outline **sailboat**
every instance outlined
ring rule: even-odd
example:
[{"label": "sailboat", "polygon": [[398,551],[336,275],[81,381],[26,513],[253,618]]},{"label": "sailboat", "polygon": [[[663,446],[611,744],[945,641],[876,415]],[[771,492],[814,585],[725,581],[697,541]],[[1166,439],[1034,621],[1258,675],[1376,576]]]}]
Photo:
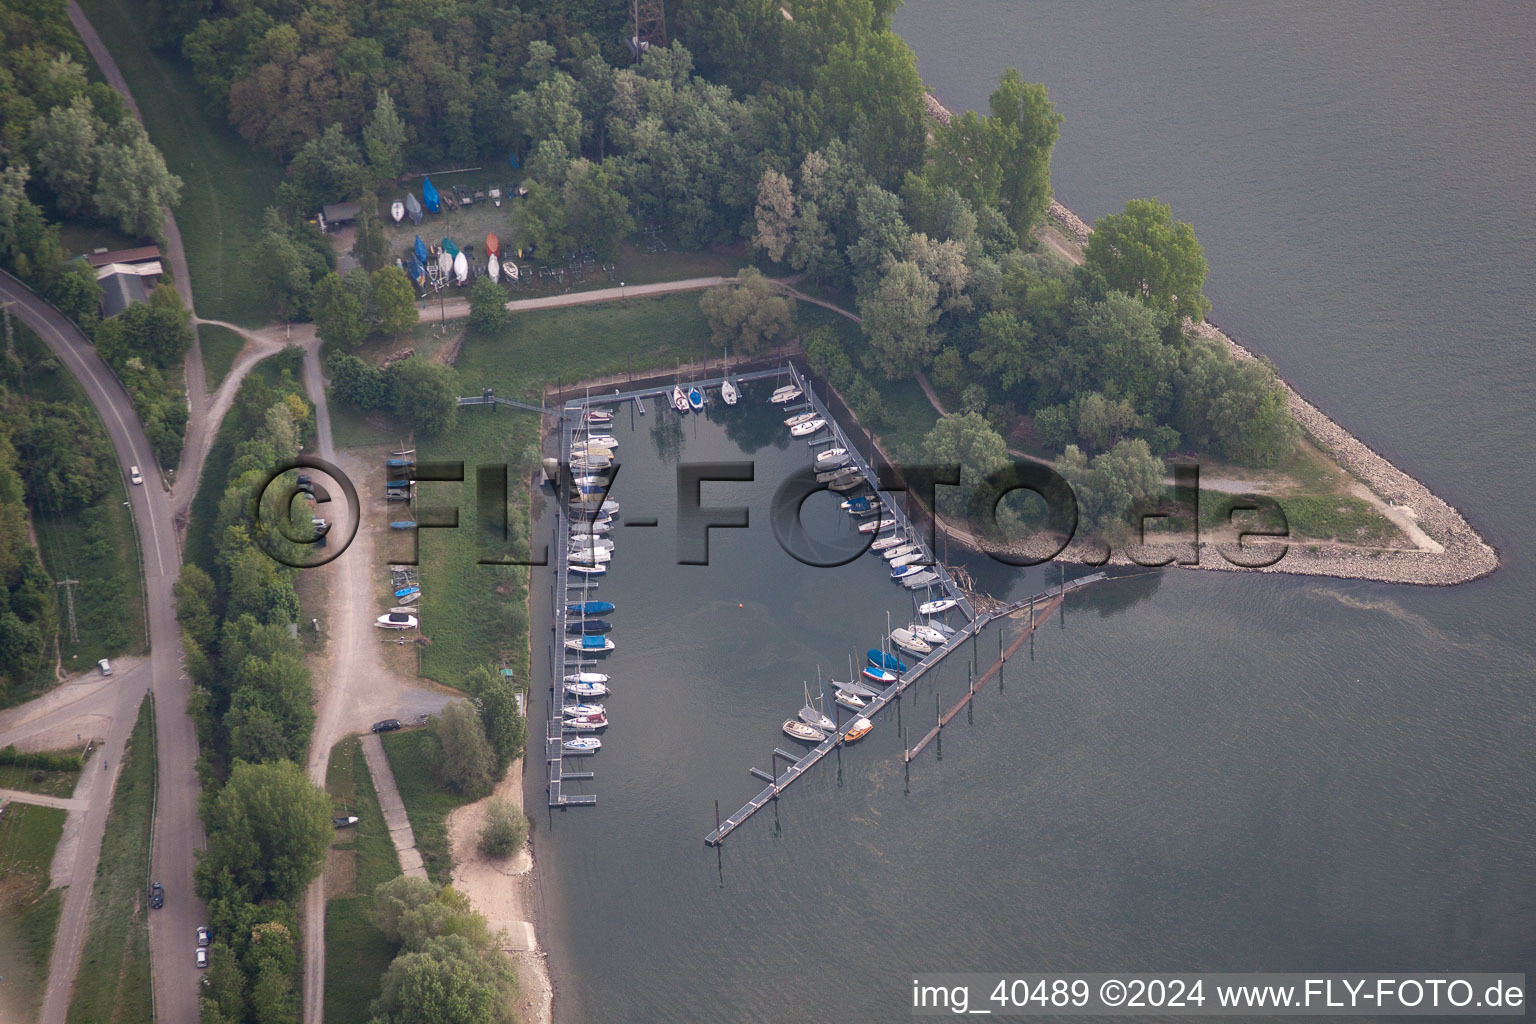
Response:
[{"label": "sailboat", "polygon": [[809,695],[807,683],[805,690],[806,705],[798,712],[798,717],[802,722],[826,733],[834,732],[836,728],[836,723],[822,711]]},{"label": "sailboat", "polygon": [[923,565],[906,564],[892,569],[891,576],[892,580],[903,581],[927,571]]},{"label": "sailboat", "polygon": [[469,273],[467,260],[463,252],[459,252],[454,258],[454,271],[457,283],[461,285],[465,283]]},{"label": "sailboat", "polygon": [[606,620],[598,618],[582,618],[569,620],[566,625],[566,633],[575,635],[600,634],[612,631],[612,624]]},{"label": "sailboat", "polygon": [[836,467],[849,460],[849,454],[846,448],[839,447],[833,447],[816,454],[815,463],[817,469],[823,469]]},{"label": "sailboat", "polygon": [[835,684],[834,698],[838,704],[857,712],[867,707],[868,702],[865,697],[848,688],[845,684]]},{"label": "sailboat", "polygon": [[487,274],[492,282],[499,282],[500,274],[500,266],[498,257],[495,253],[491,253],[488,259],[487,266]]},{"label": "sailboat", "polygon": [[687,393],[687,397],[690,407],[695,411],[703,410],[704,405],[704,398],[702,390],[697,385],[691,385]]},{"label": "sailboat", "polygon": [[567,649],[584,653],[604,653],[616,649],[613,640],[605,636],[595,635],[585,635],[568,639],[563,643]]},{"label": "sailboat", "polygon": [[405,206],[401,201],[396,201],[391,204],[390,211],[391,216],[394,222],[398,224],[402,221],[405,215]]},{"label": "sailboat", "polygon": [[563,730],[570,732],[594,732],[606,729],[609,723],[606,716],[597,716],[593,717],[578,717],[565,719],[563,723]]},{"label": "sailboat", "polygon": [[826,420],[816,417],[799,423],[791,427],[791,435],[795,437],[806,437],[826,427]]},{"label": "sailboat", "polygon": [[785,404],[802,396],[803,393],[798,386],[791,384],[776,389],[770,397],[770,403],[775,404]]},{"label": "sailboat", "polygon": [[565,752],[571,754],[593,754],[601,747],[601,740],[594,736],[577,736],[563,740],[562,746]]},{"label": "sailboat", "polygon": [[794,415],[784,420],[785,427],[792,427],[815,418],[818,415],[813,411],[809,411]]},{"label": "sailboat", "polygon": [[942,646],[946,641],[946,634],[931,626],[921,623],[911,623],[907,628],[912,635],[930,644]]},{"label": "sailboat", "polygon": [[423,201],[427,210],[434,213],[438,213],[442,210],[439,193],[435,186],[430,182],[430,178],[425,178],[423,186]]},{"label": "sailboat", "polygon": [[905,535],[900,533],[892,533],[876,539],[871,545],[871,551],[879,553],[894,547],[905,545],[908,541]]},{"label": "sailboat", "polygon": [[[915,589],[926,586],[938,581],[939,577],[938,573],[927,570],[901,580],[902,584],[909,589]],[[910,566],[906,568],[923,568],[920,566]]]},{"label": "sailboat", "polygon": [[868,661],[873,665],[900,672],[906,672],[906,665],[893,655],[876,648],[872,648],[867,651]]},{"label": "sailboat", "polygon": [[[611,692],[605,683],[570,681],[572,677],[567,677],[564,686],[565,692],[582,699],[608,696]],[[593,673],[583,673],[583,675],[602,675]]]},{"label": "sailboat", "polygon": [[893,567],[900,567],[895,565],[894,559],[916,552],[922,551],[918,546],[909,542],[893,547],[888,547],[882,551],[882,556],[887,560],[892,562]]},{"label": "sailboat", "polygon": [[889,559],[889,563],[892,568],[905,568],[917,565],[925,567],[933,563],[928,562],[926,554],[921,549],[902,554]]},{"label": "sailboat", "polygon": [[934,615],[942,613],[956,607],[958,603],[956,600],[946,598],[923,603],[919,607],[919,613],[925,615]]},{"label": "sailboat", "polygon": [[421,204],[415,197],[413,193],[407,192],[404,203],[406,211],[415,225],[420,225],[423,218],[423,212]]},{"label": "sailboat", "polygon": [[567,717],[588,717],[605,716],[606,712],[604,705],[600,704],[579,703],[570,705],[562,705],[562,714]]},{"label": "sailboat", "polygon": [[895,519],[890,517],[877,519],[871,519],[861,524],[857,528],[858,532],[862,534],[872,534],[888,528],[895,525]]},{"label": "sailboat", "polygon": [[680,384],[675,386],[672,395],[672,405],[679,413],[687,413],[689,410],[689,402],[687,396]]},{"label": "sailboat", "polygon": [[864,677],[882,685],[887,686],[897,681],[897,676],[892,670],[873,665],[867,665],[861,673]]},{"label": "sailboat", "polygon": [[733,406],[737,403],[739,396],[738,390],[731,380],[727,379],[721,384],[721,397],[725,404],[729,406]]},{"label": "sailboat", "polygon": [[890,633],[890,640],[899,648],[910,653],[921,656],[931,653],[932,649],[930,644],[912,634],[909,630],[902,628],[897,628]]},{"label": "sailboat", "polygon": [[826,733],[795,718],[790,718],[785,720],[782,726],[783,731],[793,739],[803,742],[818,744],[827,738]]},{"label": "sailboat", "polygon": [[612,613],[616,607],[612,602],[602,601],[586,601],[580,603],[566,604],[566,613],[570,615],[599,615]]}]

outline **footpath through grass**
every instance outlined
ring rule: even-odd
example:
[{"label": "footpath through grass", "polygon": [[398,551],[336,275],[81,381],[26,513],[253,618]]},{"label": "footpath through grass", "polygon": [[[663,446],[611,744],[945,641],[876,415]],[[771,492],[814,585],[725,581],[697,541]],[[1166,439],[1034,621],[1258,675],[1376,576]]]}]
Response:
[{"label": "footpath through grass", "polygon": [[326,909],[326,973],[324,1019],[335,1024],[367,1024],[370,1004],[378,995],[382,978],[397,950],[372,923],[373,894],[379,886],[400,874],[398,858],[388,832],[358,738],[350,737],[332,749],[325,786],[332,798],[334,815],[356,815],[360,820],[353,828],[337,830],[332,846],[331,864],[336,894],[329,897]]},{"label": "footpath through grass", "polygon": [[417,849],[422,855],[430,880],[439,885],[450,883],[452,865],[445,818],[456,808],[489,795],[490,790],[461,795],[438,785],[431,772],[431,755],[434,738],[428,729],[421,728],[383,734],[382,739],[415,838]]},{"label": "footpath through grass", "polygon": [[227,328],[209,324],[199,325],[198,334],[203,359],[205,386],[210,394],[216,390],[231,370],[238,354],[245,344],[244,338]]},{"label": "footpath through grass", "polygon": [[184,243],[199,315],[257,327],[269,318],[270,311],[247,269],[249,251],[259,235],[264,208],[271,204],[283,171],[274,158],[253,148],[212,113],[194,81],[189,61],[154,50],[147,33],[149,14],[144,0],[82,0],[82,7],[122,73],[140,109],[148,134],[164,155],[169,169],[183,179],[183,193],[175,212]]},{"label": "footpath through grass", "polygon": [[[149,848],[155,751],[151,697],[143,703],[124,758],[107,823],[91,900],[90,923],[68,1015],[69,1024],[111,1021],[115,1024],[149,1024],[152,1020],[146,872]],[[189,899],[189,893],[171,894],[171,898]]]},{"label": "footpath through grass", "polygon": [[67,816],[64,810],[7,802],[0,820],[0,978],[0,1020],[33,1020],[41,1005],[53,943],[62,906],[64,889],[49,889],[50,865]]}]

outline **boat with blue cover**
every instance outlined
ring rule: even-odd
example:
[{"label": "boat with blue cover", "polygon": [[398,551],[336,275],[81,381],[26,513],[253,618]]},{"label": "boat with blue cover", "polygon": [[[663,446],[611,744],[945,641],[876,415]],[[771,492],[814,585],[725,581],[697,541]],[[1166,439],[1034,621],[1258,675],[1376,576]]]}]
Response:
[{"label": "boat with blue cover", "polygon": [[442,212],[439,193],[435,186],[431,183],[430,178],[425,178],[423,188],[423,202],[427,210],[434,213]]},{"label": "boat with blue cover", "polygon": [[616,606],[612,602],[602,601],[588,601],[566,605],[566,613],[572,615],[600,615],[609,613],[614,611]]},{"label": "boat with blue cover", "polygon": [[899,672],[906,672],[906,665],[896,657],[879,649],[872,648],[867,651],[867,656],[871,665]]}]

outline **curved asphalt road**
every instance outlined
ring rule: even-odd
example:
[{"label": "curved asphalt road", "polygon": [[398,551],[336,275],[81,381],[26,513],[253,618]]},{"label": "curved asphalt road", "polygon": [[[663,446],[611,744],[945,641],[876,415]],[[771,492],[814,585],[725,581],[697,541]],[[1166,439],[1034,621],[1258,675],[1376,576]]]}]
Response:
[{"label": "curved asphalt road", "polygon": [[[191,685],[183,670],[172,588],[181,565],[169,501],[160,483],[150,443],[123,387],[74,325],[15,278],[0,271],[0,299],[40,336],[76,378],[100,415],[122,466],[137,465],[145,471],[145,485],[128,487],[143,560],[151,649],[149,664],[157,711],[158,779],[152,871],[166,889],[166,908],[149,913],[156,1020],[170,1024],[194,1024],[198,1019],[198,973],[193,963],[196,927],[205,923],[205,907],[193,894],[194,850],[205,844],[197,803],[199,783],[195,770],[198,748],[192,720],[185,714]],[[84,938],[91,879],[77,879],[69,888],[54,951],[42,1018],[43,1024],[63,1024]]]}]

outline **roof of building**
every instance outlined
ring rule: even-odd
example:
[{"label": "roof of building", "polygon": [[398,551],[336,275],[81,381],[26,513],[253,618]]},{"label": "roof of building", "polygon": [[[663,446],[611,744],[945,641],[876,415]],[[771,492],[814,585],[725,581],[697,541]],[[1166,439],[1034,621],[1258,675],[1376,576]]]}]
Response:
[{"label": "roof of building", "polygon": [[360,205],[355,202],[342,202],[344,203],[328,204],[323,207],[322,212],[325,220],[330,223],[341,223],[356,219],[360,211]]},{"label": "roof of building", "polygon": [[123,274],[142,278],[157,277],[162,274],[163,268],[160,261],[156,260],[138,264],[110,263],[97,269],[97,277],[99,281],[115,274]]},{"label": "roof of building", "polygon": [[124,311],[134,302],[143,302],[147,300],[147,292],[142,278],[133,274],[115,273],[101,279],[100,282],[103,292],[101,303],[103,318],[110,318]]},{"label": "roof of building", "polygon": [[84,257],[92,267],[100,268],[112,263],[125,264],[132,264],[161,259],[161,252],[157,246],[146,246],[130,249],[93,253]]}]

